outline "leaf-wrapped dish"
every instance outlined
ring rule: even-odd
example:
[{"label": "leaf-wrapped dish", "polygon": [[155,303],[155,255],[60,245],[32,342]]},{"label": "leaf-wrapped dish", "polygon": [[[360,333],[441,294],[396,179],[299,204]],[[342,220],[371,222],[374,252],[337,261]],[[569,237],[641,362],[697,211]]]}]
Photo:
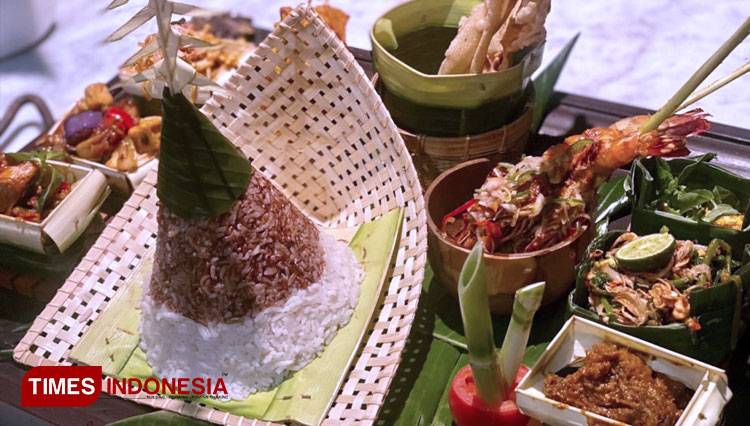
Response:
[{"label": "leaf-wrapped dish", "polygon": [[514,120],[522,114],[524,106],[533,93],[529,85],[532,73],[540,66],[545,41],[538,41],[514,53],[511,66],[500,71],[486,73],[437,75],[447,49],[463,18],[471,15],[473,8],[482,2],[475,0],[412,0],[399,5],[386,12],[375,23],[370,33],[373,49],[373,59],[381,84],[381,96],[398,126],[413,133],[437,136],[461,136],[486,132]]},{"label": "leaf-wrapped dish", "polygon": [[731,245],[734,258],[740,259],[750,241],[750,179],[743,178],[708,162],[714,158],[712,153],[703,156],[683,159],[664,160],[655,158],[640,159],[634,162],[632,168],[632,189],[633,195],[632,230],[640,234],[656,233],[661,226],[667,226],[676,238],[695,240],[706,245],[714,238],[720,238]]},{"label": "leaf-wrapped dish", "polygon": [[742,280],[735,274],[740,267],[739,263],[731,259],[731,247],[719,239],[706,246],[678,240],[666,265],[656,265],[640,272],[633,272],[623,266],[615,245],[619,243],[621,249],[623,243],[632,239],[636,235],[619,231],[612,231],[594,239],[577,269],[576,288],[569,297],[569,313],[601,323],[620,331],[714,365],[720,364],[734,347],[740,328],[740,312],[743,295]]}]

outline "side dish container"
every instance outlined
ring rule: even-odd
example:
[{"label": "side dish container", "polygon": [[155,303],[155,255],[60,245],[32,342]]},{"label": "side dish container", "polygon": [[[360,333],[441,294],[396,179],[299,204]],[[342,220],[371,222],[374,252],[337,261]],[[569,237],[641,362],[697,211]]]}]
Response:
[{"label": "side dish container", "polygon": [[738,211],[745,214],[744,222],[739,230],[720,227],[701,220],[697,221],[679,215],[653,209],[647,206],[656,198],[659,168],[655,158],[637,159],[633,164],[631,185],[633,193],[632,230],[640,234],[657,233],[662,226],[667,226],[672,234],[677,238],[695,240],[706,245],[714,238],[721,238],[732,246],[733,257],[738,260],[742,259],[745,251],[750,248],[750,179],[744,178],[709,162],[714,156],[705,159],[701,157],[672,159],[667,161],[673,175],[678,178],[680,184],[685,185],[689,189],[706,189],[710,191],[717,186],[730,190],[738,199],[740,207]]},{"label": "side dish container", "polygon": [[642,354],[647,364],[650,368],[684,384],[695,392],[676,425],[681,426],[691,425],[704,426],[719,424],[724,407],[732,397],[726,373],[720,369],[602,326],[590,321],[575,316],[570,318],[549,345],[532,369],[519,384],[516,390],[516,402],[523,413],[551,425],[580,425],[594,422],[601,424],[624,425],[624,423],[591,413],[545,397],[542,391],[545,376],[554,373],[583,359],[586,355],[586,351],[596,344],[604,341],[621,345]]},{"label": "side dish container", "polygon": [[[695,289],[687,296],[691,307],[691,314],[697,318],[701,325],[701,330],[694,332],[683,323],[674,323],[663,325],[649,325],[633,326],[614,323],[605,324],[610,328],[656,344],[684,355],[715,365],[722,365],[736,345],[737,336],[741,336],[742,328],[741,316],[738,311],[743,301],[743,289],[735,281],[709,287]],[[598,315],[589,308],[588,293],[585,278],[596,260],[590,255],[597,250],[607,251],[623,231],[611,231],[594,239],[589,246],[583,258],[576,268],[576,287],[568,297],[568,315],[575,315],[603,324]],[[744,267],[733,272],[745,281],[744,275],[750,276]]]},{"label": "side dish container", "polygon": [[[508,254],[483,254],[488,278],[488,289],[491,311],[496,314],[506,315],[512,313],[515,291],[526,285],[543,280],[546,284],[542,306],[547,305],[567,293],[576,277],[576,265],[584,256],[586,248],[593,237],[593,228],[585,227],[580,233],[572,238],[544,249],[526,253]],[[470,251],[459,246],[448,239],[440,229],[441,220],[447,214],[473,197],[474,190],[482,185],[487,175],[497,163],[488,159],[478,159],[462,163],[446,171],[436,178],[428,188],[425,197],[428,231],[428,257],[436,275],[451,293],[457,296],[457,284],[461,269]]]},{"label": "side dish container", "polygon": [[104,164],[80,158],[81,157],[71,156],[73,163],[80,166],[100,171],[106,178],[107,183],[114,189],[125,194],[131,194],[136,186],[141,182],[152,168],[158,165],[158,158],[149,158],[138,161],[138,166],[136,170],[132,172],[125,172],[109,167]]},{"label": "side dish container", "polygon": [[97,170],[55,161],[47,162],[62,173],[65,181],[71,183],[71,191],[47,216],[41,223],[35,223],[0,214],[0,244],[17,247],[38,253],[49,254],[65,252],[89,225],[110,192],[105,175]]},{"label": "side dish container", "polygon": [[[89,160],[79,157],[73,154],[68,158],[76,165],[89,169],[94,169],[99,171],[106,177],[106,181],[111,188],[124,194],[129,195],[134,189],[145,177],[148,173],[150,169],[158,164],[158,158],[150,156],[143,155],[136,159],[137,163],[137,167],[134,171],[130,172],[121,171],[108,166],[103,163]],[[48,134],[51,135],[59,132],[62,127],[65,120],[70,114],[69,112],[49,129]],[[68,110],[72,111],[73,107]]]}]

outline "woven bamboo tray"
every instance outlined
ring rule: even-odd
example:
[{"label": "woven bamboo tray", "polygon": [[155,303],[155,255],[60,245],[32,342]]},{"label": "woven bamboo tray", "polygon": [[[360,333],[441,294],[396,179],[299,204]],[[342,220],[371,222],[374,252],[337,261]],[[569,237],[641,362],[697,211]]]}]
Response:
[{"label": "woven bamboo tray", "polygon": [[[375,313],[366,338],[323,424],[373,424],[397,369],[418,305],[426,260],[426,219],[421,188],[403,141],[372,86],[353,56],[308,6],[303,5],[291,13],[229,80],[228,86],[247,97],[238,100],[215,95],[202,109],[225,135],[255,160],[253,165],[271,179],[304,212],[323,227],[353,226],[375,219],[396,207],[404,206],[405,221],[380,306]],[[102,311],[156,239],[156,172],[152,169],[56,295],[37,318],[14,351],[14,359],[26,365],[69,365],[68,353]],[[169,399],[138,399],[137,402],[219,423],[235,425],[266,425],[270,423],[244,418],[195,404]]]}]

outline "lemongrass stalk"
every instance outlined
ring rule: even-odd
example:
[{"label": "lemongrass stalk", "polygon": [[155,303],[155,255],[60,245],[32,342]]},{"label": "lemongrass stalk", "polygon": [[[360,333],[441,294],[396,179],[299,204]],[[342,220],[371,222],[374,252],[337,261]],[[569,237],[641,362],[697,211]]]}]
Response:
[{"label": "lemongrass stalk", "polygon": [[545,282],[538,282],[524,287],[516,291],[511,319],[499,355],[499,360],[501,367],[501,375],[504,379],[501,383],[501,393],[505,396],[512,388],[518,370],[521,364],[523,355],[527,345],[534,316],[541,303],[545,287]]},{"label": "lemongrass stalk", "polygon": [[684,102],[680,106],[677,111],[682,110],[728,84],[747,73],[750,72],[750,62],[748,62],[726,76],[715,81],[692,95]]},{"label": "lemongrass stalk", "polygon": [[501,384],[503,380],[495,349],[487,289],[487,281],[483,261],[483,246],[479,241],[471,251],[464,264],[459,277],[458,292],[461,313],[467,345],[470,364],[479,397],[487,404],[492,404],[502,401]]},{"label": "lemongrass stalk", "polygon": [[726,42],[708,59],[668,101],[665,105],[661,108],[639,129],[640,133],[646,133],[656,129],[661,123],[676,112],[685,100],[705,79],[734,49],[739,44],[750,34],[750,16],[744,22]]}]

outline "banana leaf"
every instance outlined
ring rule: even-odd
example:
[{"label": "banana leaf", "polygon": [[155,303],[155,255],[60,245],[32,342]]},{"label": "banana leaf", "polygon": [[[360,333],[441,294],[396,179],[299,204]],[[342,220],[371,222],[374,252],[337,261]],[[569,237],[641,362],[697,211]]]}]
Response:
[{"label": "banana leaf", "polygon": [[158,411],[150,413],[134,416],[111,423],[107,426],[210,426],[211,423],[188,417],[167,411]]},{"label": "banana leaf", "polygon": [[714,155],[668,160],[661,164],[667,164],[672,175],[677,177],[679,183],[691,190],[701,189],[711,191],[718,186],[733,192],[739,200],[739,211],[746,213],[741,231],[716,226],[701,220],[696,220],[673,213],[655,210],[649,206],[656,198],[660,186],[659,173],[664,171],[659,164],[662,160],[652,157],[635,160],[631,169],[632,207],[632,230],[640,234],[657,233],[662,226],[667,226],[675,238],[695,240],[705,245],[715,238],[720,238],[731,245],[733,259],[741,260],[746,247],[750,244],[750,179],[743,178],[708,162]]},{"label": "banana leaf", "polygon": [[551,99],[554,93],[554,88],[573,48],[580,36],[580,32],[569,40],[561,50],[542,72],[541,72],[533,79],[533,83],[536,93],[536,100],[533,118],[532,130],[535,134],[541,126],[547,113],[549,112]]},{"label": "banana leaf", "polygon": [[610,179],[597,190],[598,202],[597,211],[597,215],[595,219],[596,235],[602,235],[607,232],[609,223],[613,220],[621,217],[627,214],[631,205],[630,188],[630,181],[627,176],[622,176]]},{"label": "banana leaf", "polygon": [[697,317],[701,325],[701,330],[697,332],[692,331],[683,324],[676,323],[660,326],[630,326],[611,323],[604,323],[596,313],[590,309],[585,278],[595,261],[589,254],[598,249],[607,250],[624,231],[612,231],[594,239],[588,248],[583,260],[577,267],[576,289],[569,295],[567,316],[576,315],[602,324],[614,329],[685,355],[715,365],[721,365],[727,358],[734,346],[733,337],[737,335],[742,325],[739,316],[735,314],[735,310],[742,300],[743,294],[742,289],[731,283],[727,283],[708,288],[694,290],[689,296],[692,315]]},{"label": "banana leaf", "polygon": [[160,157],[158,173],[157,192],[160,202],[167,206],[172,212],[185,219],[212,217],[226,212],[242,194],[249,183],[252,170],[250,163],[229,140],[224,137],[211,122],[191,103],[180,93],[171,96],[166,88],[163,95],[163,114]]},{"label": "banana leaf", "polygon": [[[403,209],[396,209],[376,220],[363,224],[357,229],[329,230],[336,238],[350,240],[349,245],[367,273],[361,285],[360,298],[349,323],[340,329],[321,355],[306,366],[285,379],[275,388],[251,395],[244,401],[198,398],[196,402],[233,414],[270,421],[283,421],[292,420],[305,425],[318,424],[327,410],[336,392],[349,370],[349,366],[374,314],[398,239],[403,218]],[[93,324],[71,351],[70,358],[87,365],[101,365],[105,375],[120,378],[139,378],[143,380],[154,376],[146,358],[146,354],[139,346],[138,326],[141,314],[137,307],[142,283],[150,274],[152,254],[148,253]]]}]

